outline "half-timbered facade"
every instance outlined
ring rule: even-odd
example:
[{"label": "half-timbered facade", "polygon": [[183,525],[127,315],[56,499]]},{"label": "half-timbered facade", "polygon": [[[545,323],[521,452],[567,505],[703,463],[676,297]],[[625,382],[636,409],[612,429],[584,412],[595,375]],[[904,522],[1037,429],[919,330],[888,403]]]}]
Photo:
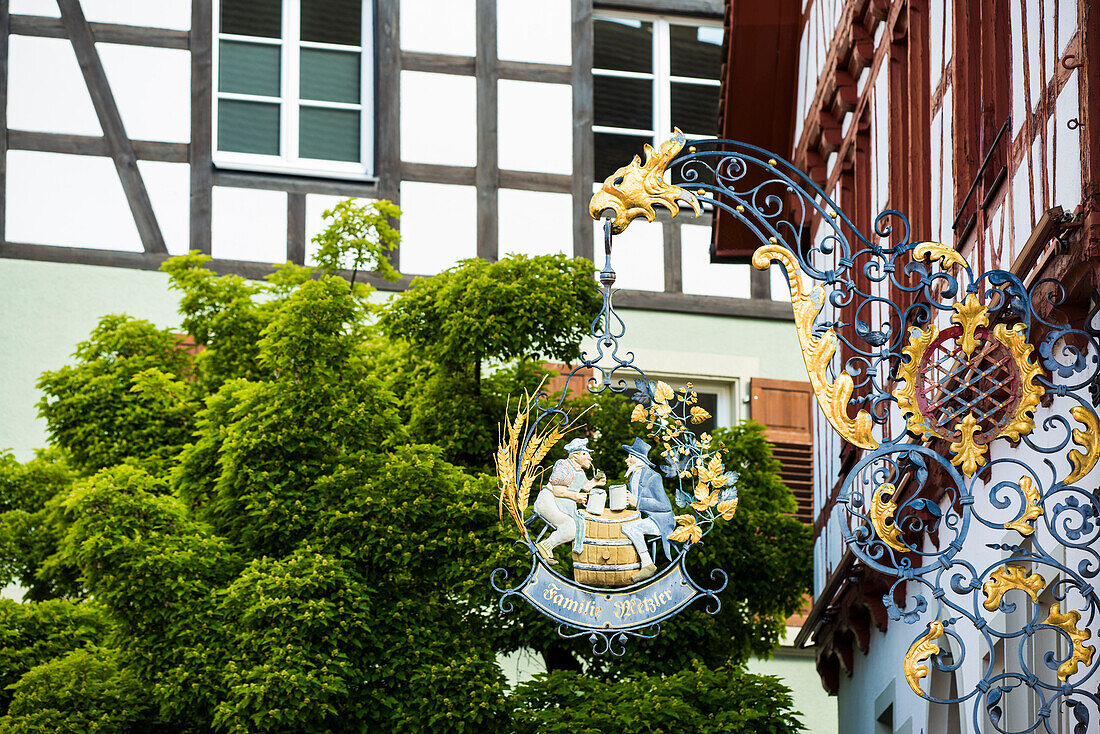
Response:
[{"label": "half-timbered facade", "polygon": [[[878,213],[895,208],[910,217],[912,241],[935,241],[957,249],[976,274],[1002,268],[1029,286],[1047,277],[1064,288],[1064,300],[1038,305],[1036,312],[1056,323],[1084,323],[1096,304],[1100,201],[1100,9],[1085,0],[792,0],[768,4],[732,3],[727,21],[731,62],[723,79],[723,130],[727,135],[777,151],[807,172],[871,241],[889,240],[889,232],[874,233]],[[901,664],[915,636],[928,620],[920,608],[912,626],[891,615],[883,597],[893,581],[864,567],[841,541],[841,524],[849,521],[837,501],[846,475],[859,459],[862,450],[844,443],[818,411],[814,431],[815,602],[797,643],[816,646],[818,672],[825,689],[839,697],[840,731],[857,733],[976,732],[969,706],[930,704],[909,691]],[[1045,670],[1039,649],[1026,648],[1021,663],[1003,649],[972,653],[952,671],[933,670],[927,683],[934,697],[947,700],[972,693],[986,669],[1024,676],[1018,666]],[[1042,719],[1056,732],[1082,731],[1071,706],[1044,707],[1037,697],[1016,692],[982,714],[998,719],[1000,731],[1023,731]],[[1005,528],[971,527],[966,556],[980,569],[1020,540]],[[757,244],[732,221],[721,220],[715,231],[715,253],[730,259],[744,258]],[[1025,445],[994,447],[992,457],[1013,456],[1025,465],[1042,466],[1045,462]],[[763,77],[752,75],[751,60],[763,42],[778,51]],[[852,268],[856,288],[901,302],[912,294],[880,292],[885,286],[860,281],[860,268]],[[748,100],[761,93],[773,102],[767,124],[761,124]],[[882,431],[897,437],[906,425],[895,405]],[[1008,611],[996,624],[1026,626],[1023,611]],[[1002,475],[978,481],[974,494],[991,493]],[[1045,402],[1036,413],[1036,423],[1058,420]],[[904,329],[883,312],[875,328]],[[914,599],[895,594],[898,606],[913,611]],[[1066,565],[1078,559],[1064,548]],[[943,541],[928,537],[929,549]]]},{"label": "half-timbered facade", "polygon": [[[403,208],[401,248],[392,256],[403,277],[397,284],[375,279],[381,290],[404,289],[417,275],[432,275],[466,258],[559,252],[590,258],[603,247],[586,207],[597,181],[676,125],[695,137],[715,134],[722,55],[722,3],[716,0],[499,2],[495,0],[177,0],[149,3],[114,0],[13,0],[0,5],[0,233],[0,278],[11,293],[43,293],[48,309],[25,297],[10,299],[3,318],[5,341],[26,346],[3,379],[13,434],[0,440],[25,453],[44,440],[33,414],[35,375],[62,362],[100,313],[120,310],[171,321],[170,296],[153,297],[161,261],[192,249],[212,255],[215,270],[262,278],[278,262],[310,263],[312,237],[323,227],[321,212],[342,198],[390,199]],[[637,352],[659,377],[691,377],[714,404],[719,425],[749,417],[752,378],[800,379],[785,290],[741,264],[713,264],[709,259],[711,213],[698,218],[666,219],[617,239],[618,306],[631,309]]]}]

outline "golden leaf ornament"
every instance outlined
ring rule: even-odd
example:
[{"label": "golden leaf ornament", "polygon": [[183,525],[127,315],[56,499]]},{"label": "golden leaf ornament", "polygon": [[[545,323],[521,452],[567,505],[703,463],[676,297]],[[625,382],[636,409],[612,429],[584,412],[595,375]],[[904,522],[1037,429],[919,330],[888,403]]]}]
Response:
[{"label": "golden leaf ornament", "polygon": [[[901,531],[897,524],[895,514],[897,506],[893,500],[893,496],[896,490],[894,484],[884,483],[873,491],[870,510],[870,519],[877,535],[887,546],[904,553],[911,550],[900,541]],[[891,520],[888,525],[886,520]],[[885,498],[889,496],[889,501]]]},{"label": "golden leaf ornament", "polygon": [[908,651],[904,659],[903,666],[905,678],[911,689],[919,696],[924,695],[920,685],[920,679],[927,676],[930,671],[929,666],[920,664],[932,656],[939,653],[941,649],[934,641],[944,635],[944,626],[942,622],[937,620],[930,623],[928,631],[914,642]]},{"label": "golden leaf ornament", "polygon": [[1078,405],[1070,408],[1071,415],[1086,428],[1086,430],[1072,429],[1072,442],[1086,450],[1083,452],[1075,449],[1068,452],[1068,457],[1073,469],[1065,480],[1065,484],[1072,484],[1087,475],[1095,465],[1100,454],[1100,422],[1095,412],[1083,406]]},{"label": "golden leaf ornament", "polygon": [[1019,486],[1024,496],[1024,506],[1020,516],[1014,520],[1003,525],[1005,529],[1015,530],[1024,536],[1031,535],[1035,529],[1033,521],[1043,514],[1043,508],[1039,505],[1040,499],[1039,490],[1035,487],[1031,477],[1026,475],[1020,478]]},{"label": "golden leaf ornament", "polygon": [[1063,614],[1058,603],[1053,603],[1048,616],[1042,624],[1053,626],[1058,628],[1065,632],[1069,637],[1073,647],[1073,651],[1070,657],[1057,668],[1057,676],[1063,682],[1078,672],[1079,662],[1090,665],[1095,650],[1095,646],[1086,646],[1082,643],[1091,638],[1091,633],[1088,629],[1083,630],[1076,628],[1081,616],[1079,612],[1071,610]]},{"label": "golden leaf ornament", "polygon": [[1046,581],[1040,574],[1030,572],[1022,566],[1007,564],[993,571],[991,575],[991,580],[986,582],[982,586],[982,591],[986,598],[983,604],[985,609],[992,612],[997,610],[1005,593],[1013,589],[1023,590],[1031,598],[1033,602],[1038,600],[1038,596],[1046,585]]},{"label": "golden leaf ornament", "polygon": [[759,247],[753,254],[752,263],[757,270],[767,270],[774,261],[785,267],[790,290],[797,331],[808,377],[822,411],[837,432],[848,442],[865,449],[875,449],[879,444],[872,434],[872,418],[868,411],[860,408],[854,419],[848,416],[847,407],[854,391],[854,379],[843,369],[833,382],[829,382],[826,370],[837,349],[839,339],[831,326],[819,336],[814,334],[813,323],[825,304],[825,292],[822,286],[806,287],[801,266],[791,252],[777,243]]}]

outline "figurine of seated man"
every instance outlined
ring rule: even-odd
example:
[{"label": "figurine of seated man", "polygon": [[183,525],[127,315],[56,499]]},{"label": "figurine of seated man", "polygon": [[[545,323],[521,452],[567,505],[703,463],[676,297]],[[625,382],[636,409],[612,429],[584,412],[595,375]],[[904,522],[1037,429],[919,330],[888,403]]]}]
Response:
[{"label": "figurine of seated man", "polygon": [[647,547],[646,537],[660,536],[665,557],[671,559],[668,535],[675,529],[675,518],[672,505],[664,490],[662,478],[647,457],[651,447],[640,438],[636,438],[632,446],[622,445],[627,454],[626,460],[627,472],[627,503],[641,512],[644,517],[625,523],[621,530],[631,541],[639,556],[641,568],[631,576],[631,581],[636,583],[652,577],[656,572],[656,567]]},{"label": "figurine of seated man", "polygon": [[598,476],[591,480],[587,480],[583,470],[592,468],[591,457],[586,438],[576,438],[566,444],[567,458],[555,462],[548,484],[539,492],[534,504],[534,511],[554,528],[550,535],[535,545],[536,549],[547,563],[554,564],[553,551],[558,545],[572,541],[572,552],[579,553],[583,550],[584,538],[584,519],[577,506],[586,501],[588,492],[594,487],[605,483],[605,478]]}]

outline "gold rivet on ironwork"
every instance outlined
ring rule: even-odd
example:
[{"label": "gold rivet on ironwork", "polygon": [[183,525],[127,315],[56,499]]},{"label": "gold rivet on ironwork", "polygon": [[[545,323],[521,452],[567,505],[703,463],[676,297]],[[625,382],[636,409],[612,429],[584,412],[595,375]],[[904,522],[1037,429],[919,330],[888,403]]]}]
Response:
[{"label": "gold rivet on ironwork", "polygon": [[744,212],[745,210],[744,206],[742,205],[738,205],[735,209],[739,212]]},{"label": "gold rivet on ironwork", "polygon": [[688,150],[689,150],[690,153],[692,153],[696,152],[696,147],[694,146],[689,146]]},{"label": "gold rivet on ironwork", "polygon": [[772,166],[778,165],[777,164],[777,160],[773,158],[772,158],[768,160],[768,164]]},{"label": "gold rivet on ironwork", "polygon": [[697,195],[698,195],[702,196],[706,194],[706,190],[701,188],[696,190]]},{"label": "gold rivet on ironwork", "polygon": [[769,240],[772,244],[777,244],[778,242],[777,238],[773,237],[770,237]]}]

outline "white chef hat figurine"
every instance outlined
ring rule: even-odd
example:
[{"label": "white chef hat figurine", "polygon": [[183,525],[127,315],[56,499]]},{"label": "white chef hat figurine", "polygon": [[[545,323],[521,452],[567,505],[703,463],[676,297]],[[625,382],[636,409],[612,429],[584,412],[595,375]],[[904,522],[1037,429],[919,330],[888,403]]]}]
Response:
[{"label": "white chef hat figurine", "polygon": [[553,529],[549,536],[536,544],[536,549],[549,564],[557,564],[553,557],[553,550],[559,545],[572,541],[572,552],[579,553],[583,550],[584,536],[584,519],[577,505],[586,502],[588,493],[594,486],[602,486],[607,480],[602,476],[589,480],[583,471],[592,467],[591,456],[586,438],[575,438],[565,445],[567,458],[555,462],[548,484],[539,493],[532,507]]}]

